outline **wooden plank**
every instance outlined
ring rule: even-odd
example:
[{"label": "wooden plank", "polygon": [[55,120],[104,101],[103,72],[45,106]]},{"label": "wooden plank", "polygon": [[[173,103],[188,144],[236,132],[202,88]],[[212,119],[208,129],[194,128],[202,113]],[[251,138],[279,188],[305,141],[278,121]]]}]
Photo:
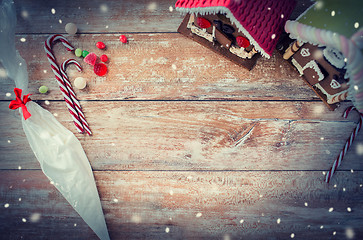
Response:
[{"label": "wooden plank", "polygon": [[[83,66],[83,72],[79,73],[74,66],[68,67],[67,73],[72,82],[78,76],[85,77],[88,81],[88,87],[84,90],[76,90],[77,95],[81,100],[88,99],[96,100],[115,99],[136,99],[173,100],[177,99],[198,100],[210,99],[241,100],[260,99],[269,100],[306,100],[317,99],[316,95],[306,85],[295,70],[276,52],[268,59],[261,58],[252,71],[248,71],[207,49],[177,33],[167,34],[132,34],[128,35],[130,42],[125,45],[118,40],[118,34],[101,34],[84,35],[68,38],[74,46],[94,52],[99,56],[106,53],[111,61],[107,64],[109,71],[105,77],[99,77],[94,74],[91,66],[83,62],[81,58],[77,58]],[[19,52],[27,62],[29,74],[29,91],[33,93],[33,99],[62,99],[59,89],[43,49],[43,43],[47,37],[43,35],[20,35],[16,40]],[[54,51],[59,63],[69,58],[76,58],[73,54],[66,51],[63,45],[59,43],[54,46]],[[10,99],[4,95],[12,90],[15,84],[9,79],[4,79],[0,84],[0,99]],[[50,88],[49,94],[45,95],[38,94],[38,89],[42,84]],[[105,52],[96,48],[95,43],[101,40],[106,44],[108,48]],[[25,42],[19,41],[22,37],[26,38]]]},{"label": "wooden plank", "polygon": [[[69,0],[57,1],[53,1],[39,0],[35,1],[19,0],[16,4],[18,18],[18,22],[16,32],[21,33],[65,33],[65,25],[70,22],[76,23],[80,33],[101,32],[176,32],[183,16],[174,10],[175,0],[166,0],[150,1],[144,0],[122,1],[107,1],[83,0],[73,1]],[[51,9],[55,9],[55,13],[53,15]]]},{"label": "wooden plank", "polygon": [[[361,224],[363,220],[362,179],[362,172],[339,172],[330,184],[325,184],[321,172],[280,171],[276,172],[197,172],[193,171],[183,172],[156,171],[146,172],[130,171],[95,171],[95,177],[103,207],[111,239],[158,239],[162,238],[175,239],[194,239],[198,238],[215,239],[289,239],[293,232],[296,239],[345,239],[347,229],[354,232],[356,239],[361,239],[363,235]],[[69,239],[94,239],[95,235],[85,224],[44,175],[41,171],[1,171],[0,180],[0,189],[2,205],[9,204],[8,208],[0,207],[0,227],[3,237],[7,239],[31,238],[44,239],[61,239],[66,232]],[[352,211],[347,211],[348,206]]]},{"label": "wooden plank", "polygon": [[[175,32],[180,24],[184,16],[175,10],[175,0],[166,0],[150,1],[144,0],[122,1],[113,1],[101,2],[93,0],[82,0],[74,1],[70,0],[56,1],[36,0],[38,1],[17,0],[16,7],[18,23],[16,29],[16,33],[65,33],[65,25],[69,22],[75,23],[78,27],[80,33],[109,32]],[[295,19],[311,4],[310,0],[299,0],[297,5],[290,19]],[[51,9],[55,10],[54,15]]]},{"label": "wooden plank", "polygon": [[[59,102],[52,102],[48,106],[43,102],[39,103],[58,117],[56,118],[79,138],[94,169],[135,170],[144,169],[193,170],[197,169],[212,170],[325,170],[329,168],[356,124],[357,115],[352,114],[347,121],[340,117],[346,105],[334,112],[327,110],[321,102],[264,102],[247,101],[239,102],[163,101],[85,101],[81,103],[86,117],[94,134],[92,137],[78,134],[63,101]],[[2,102],[0,105],[2,120],[0,124],[0,150],[2,154],[1,169],[40,168],[30,149],[24,135],[18,113],[7,108],[8,103]],[[361,169],[363,135],[359,134],[351,149],[345,157],[340,170]]]}]

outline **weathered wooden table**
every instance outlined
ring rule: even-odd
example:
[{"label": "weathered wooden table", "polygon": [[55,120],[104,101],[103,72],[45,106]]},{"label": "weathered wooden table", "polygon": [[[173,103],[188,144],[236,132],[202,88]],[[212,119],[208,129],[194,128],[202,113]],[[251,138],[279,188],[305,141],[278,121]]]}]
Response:
[{"label": "weathered wooden table", "polygon": [[[344,102],[336,111],[329,111],[291,67],[276,51],[271,59],[260,58],[252,71],[248,71],[175,32],[184,17],[174,10],[174,1],[164,0],[154,2],[142,0],[132,1],[34,1],[18,0],[17,4],[18,22],[16,30],[16,46],[27,63],[29,73],[31,98],[56,116],[58,120],[78,137],[88,157],[94,173],[111,239],[328,239],[363,238],[363,135],[359,135],[330,184],[325,184],[323,172],[328,170],[356,124],[357,115],[353,114],[346,120],[340,116],[350,102]],[[19,113],[8,109],[9,102],[14,98],[12,80],[2,77],[0,84],[0,202],[0,239],[96,239],[96,236],[43,174],[22,130]],[[65,105],[43,49],[43,42],[51,33],[64,33],[64,25],[69,22],[75,22],[80,30],[76,36],[65,35],[74,46],[101,54],[94,44],[101,40],[107,45],[108,65],[109,71],[105,77],[97,77],[89,65],[82,62],[83,74],[71,67],[66,71],[72,81],[80,75],[88,79],[88,88],[76,91],[94,136],[78,134]],[[57,43],[53,49],[59,61],[75,56]],[[296,18],[308,5],[308,1],[300,1],[292,18]],[[120,34],[125,34],[130,41],[126,45],[117,40]],[[49,93],[45,95],[38,92],[40,85],[49,86]]]}]

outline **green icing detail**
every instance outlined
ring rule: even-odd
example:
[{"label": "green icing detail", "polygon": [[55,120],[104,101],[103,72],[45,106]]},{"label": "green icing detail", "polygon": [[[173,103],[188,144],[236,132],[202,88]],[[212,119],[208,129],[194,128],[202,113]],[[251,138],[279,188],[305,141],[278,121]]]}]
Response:
[{"label": "green icing detail", "polygon": [[301,23],[321,29],[329,30],[345,36],[349,38],[356,32],[363,27],[363,0],[317,0],[315,6],[311,8],[303,15],[297,21]]}]

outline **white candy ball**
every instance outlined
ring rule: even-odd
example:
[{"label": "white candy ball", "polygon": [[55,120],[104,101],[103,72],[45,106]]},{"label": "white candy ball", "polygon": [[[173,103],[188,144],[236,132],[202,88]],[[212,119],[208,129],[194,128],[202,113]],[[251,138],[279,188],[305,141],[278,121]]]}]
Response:
[{"label": "white candy ball", "polygon": [[65,26],[65,30],[68,34],[72,35],[76,34],[77,30],[78,30],[76,25],[73,23],[67,23]]},{"label": "white candy ball", "polygon": [[78,89],[84,89],[86,86],[86,79],[82,77],[77,77],[74,81],[74,86]]}]

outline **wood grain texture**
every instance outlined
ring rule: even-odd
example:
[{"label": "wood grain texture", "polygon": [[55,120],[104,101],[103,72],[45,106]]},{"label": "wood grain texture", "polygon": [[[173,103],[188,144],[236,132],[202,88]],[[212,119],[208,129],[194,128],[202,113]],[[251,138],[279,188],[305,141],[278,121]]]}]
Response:
[{"label": "wood grain texture", "polygon": [[[95,175],[111,239],[203,239],[267,239],[290,239],[290,234],[295,233],[295,239],[345,239],[345,232],[348,227],[354,231],[356,240],[363,237],[361,226],[363,219],[362,202],[362,173],[339,173],[339,182],[335,188],[336,178],[328,185],[321,181],[322,176],[321,172],[204,172],[124,171],[96,171]],[[67,239],[96,239],[93,233],[64,199],[49,182],[40,170],[24,170],[19,171],[1,171],[1,179],[2,204],[9,203],[9,208],[0,207],[0,230],[7,239],[34,239],[57,239],[67,233]],[[351,207],[351,212],[346,210]]]},{"label": "wood grain texture", "polygon": [[[318,98],[304,82],[295,70],[276,52],[268,59],[260,58],[252,71],[248,71],[207,49],[177,33],[168,34],[129,34],[129,44],[121,44],[117,34],[102,34],[82,35],[68,38],[74,46],[96,53],[99,56],[105,53],[109,56],[108,73],[103,77],[99,77],[94,74],[91,66],[83,62],[82,58],[77,58],[83,67],[83,72],[79,73],[74,66],[67,67],[67,73],[72,83],[76,77],[81,76],[86,78],[89,86],[84,90],[76,92],[79,99],[106,100],[114,99],[163,100],[174,100],[178,99],[195,100],[215,99],[238,100],[262,99],[267,100],[308,100]],[[28,36],[22,35],[17,38],[17,47],[20,53],[27,63],[29,72],[29,91],[33,93],[33,99],[62,99],[60,92],[43,48],[47,36],[41,35],[34,35]],[[76,58],[73,54],[69,52],[59,43],[53,48],[59,64],[69,58]],[[0,84],[0,99],[10,100],[4,95],[8,92],[12,92],[14,85],[11,79],[4,79]],[[38,94],[38,89],[43,84],[50,88],[49,94],[45,95]],[[96,48],[95,43],[101,40],[107,45],[107,50],[103,51]],[[26,38],[25,42],[18,41],[22,37]]]},{"label": "wood grain texture", "polygon": [[[111,239],[290,239],[293,232],[295,239],[347,239],[354,232],[354,239],[363,239],[362,223],[363,219],[363,162],[363,134],[359,134],[330,184],[325,184],[323,172],[328,170],[356,124],[357,114],[351,114],[347,120],[340,116],[351,102],[344,102],[334,111],[329,111],[303,81],[296,71],[275,51],[270,60],[260,58],[252,71],[245,70],[176,32],[184,16],[174,10],[174,1],[166,0],[102,1],[88,0],[70,1],[16,0],[18,23],[16,30],[16,47],[27,63],[29,75],[29,92],[33,93],[32,99],[55,115],[58,120],[75,134],[84,148],[93,169]],[[14,83],[2,74],[0,78],[0,221],[0,239],[97,239],[95,235],[43,174],[22,130],[19,113],[8,109],[9,102],[14,98]],[[72,65],[66,70],[72,82],[78,75],[88,79],[88,88],[76,92],[94,135],[90,137],[77,133],[46,58],[43,45],[49,34],[65,32],[64,27],[67,22],[76,22],[80,33],[75,36],[65,35],[75,47],[109,56],[109,71],[105,77],[97,77],[90,66],[80,60],[84,70],[80,74]],[[75,56],[58,43],[53,48],[59,62]],[[311,4],[311,0],[299,0],[291,18],[296,18]],[[108,46],[105,51],[98,50],[94,44],[101,40]],[[118,39],[120,34],[127,34],[129,44],[121,44]],[[48,94],[39,94],[38,89],[43,84],[50,88]]]},{"label": "wood grain texture", "polygon": [[[279,170],[328,170],[356,124],[357,117],[353,113],[347,121],[340,117],[341,113],[345,108],[344,106],[335,112],[328,111],[321,102],[244,102],[209,102],[190,101],[174,102],[155,101],[148,102],[140,101],[82,101],[83,109],[94,135],[90,137],[78,133],[63,101],[57,102],[52,101],[49,105],[39,102],[42,106],[57,115],[57,119],[79,138],[94,169],[101,170],[113,169],[132,170],[152,169],[161,170]],[[7,109],[7,104],[1,103],[1,115],[5,117],[1,123],[0,150],[3,154],[0,164],[1,169],[39,168],[37,162],[32,155],[21,126],[20,118],[17,112]],[[362,170],[362,135],[358,135],[356,140],[341,166],[345,170]]]},{"label": "wood grain texture", "polygon": [[[65,25],[70,22],[76,23],[80,33],[111,32],[175,32],[183,17],[180,13],[175,11],[174,6],[175,0],[166,0],[150,1],[146,0],[120,1],[106,1],[84,0],[70,1],[72,0],[54,1],[38,0],[34,1],[18,0],[16,3],[18,19],[18,24],[16,30],[17,33],[65,33]],[[55,9],[54,15],[50,10]],[[172,6],[172,11],[169,10]]]},{"label": "wood grain texture", "polygon": [[[73,1],[71,0],[53,1],[39,0],[34,1],[22,0],[16,0],[16,7],[18,23],[16,29],[16,33],[65,33],[65,25],[70,22],[76,23],[80,33],[93,33],[100,32],[104,33],[111,32],[176,32],[184,16],[175,10],[175,4],[176,0],[160,0],[156,1],[144,0],[120,1],[110,1],[82,0]],[[297,5],[290,19],[295,19],[311,4],[311,0],[298,0]],[[55,9],[54,15],[50,10]]]}]

